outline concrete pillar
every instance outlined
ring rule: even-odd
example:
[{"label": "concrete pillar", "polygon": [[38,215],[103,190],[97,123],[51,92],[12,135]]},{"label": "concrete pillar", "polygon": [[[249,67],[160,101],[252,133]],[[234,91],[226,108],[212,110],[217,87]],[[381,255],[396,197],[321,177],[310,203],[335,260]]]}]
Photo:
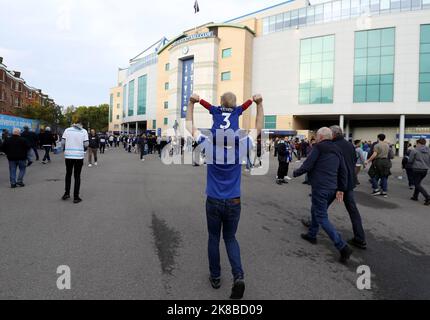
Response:
[{"label": "concrete pillar", "polygon": [[405,153],[405,146],[404,148],[405,142],[405,133],[406,119],[405,115],[401,115],[400,119],[400,123],[399,142],[400,146],[399,153],[399,157],[403,158]]},{"label": "concrete pillar", "polygon": [[130,123],[127,123],[127,135],[131,134],[130,133]]},{"label": "concrete pillar", "polygon": [[339,123],[339,127],[344,131],[345,127],[345,119],[344,115],[340,115]]},{"label": "concrete pillar", "polygon": [[346,123],[345,134],[345,138],[348,142],[350,138],[350,121],[348,121]]},{"label": "concrete pillar", "polygon": [[139,129],[138,122],[136,122],[136,135],[140,134],[138,132]]}]

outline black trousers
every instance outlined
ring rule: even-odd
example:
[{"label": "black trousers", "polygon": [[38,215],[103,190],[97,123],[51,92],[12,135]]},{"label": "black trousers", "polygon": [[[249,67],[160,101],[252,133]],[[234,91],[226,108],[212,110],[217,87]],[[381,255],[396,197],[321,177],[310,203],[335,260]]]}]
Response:
[{"label": "black trousers", "polygon": [[79,197],[81,180],[81,173],[84,162],[84,160],[82,159],[67,159],[65,160],[66,164],[66,178],[65,193],[69,195],[70,195],[72,174],[74,174],[74,178],[75,182],[74,187],[74,198]]},{"label": "black trousers", "polygon": [[277,177],[278,175],[278,179],[282,180],[288,175],[289,167],[289,163],[287,162],[282,162],[284,161],[280,162],[279,163],[278,172]]},{"label": "black trousers", "polygon": [[47,161],[45,160],[51,161],[50,156],[51,147],[49,146],[43,146],[44,150],[45,150],[45,154],[43,160],[43,161]]},{"label": "black trousers", "polygon": [[33,146],[32,149],[35,155],[36,159],[36,161],[39,161],[39,157],[38,150],[36,146]]},{"label": "black trousers", "polygon": [[426,170],[413,170],[413,181],[415,185],[415,189],[414,196],[417,199],[420,193],[425,197],[425,200],[430,200],[430,196],[426,190],[422,185],[422,181],[426,178],[428,171]]},{"label": "black trousers", "polygon": [[105,153],[106,143],[101,143],[100,146],[100,153],[103,154]]}]

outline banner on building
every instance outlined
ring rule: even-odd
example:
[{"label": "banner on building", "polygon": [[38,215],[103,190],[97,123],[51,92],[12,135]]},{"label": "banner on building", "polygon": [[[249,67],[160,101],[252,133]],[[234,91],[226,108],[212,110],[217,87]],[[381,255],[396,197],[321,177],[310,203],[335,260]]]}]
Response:
[{"label": "banner on building", "polygon": [[0,130],[7,129],[11,134],[14,128],[18,128],[22,130],[26,126],[27,126],[31,129],[30,130],[35,132],[39,131],[40,122],[36,120],[10,116],[0,114]]},{"label": "banner on building", "polygon": [[188,107],[188,103],[192,93],[193,93],[194,75],[194,58],[183,60],[182,80],[181,113],[181,117],[182,119],[186,118],[187,111]]}]

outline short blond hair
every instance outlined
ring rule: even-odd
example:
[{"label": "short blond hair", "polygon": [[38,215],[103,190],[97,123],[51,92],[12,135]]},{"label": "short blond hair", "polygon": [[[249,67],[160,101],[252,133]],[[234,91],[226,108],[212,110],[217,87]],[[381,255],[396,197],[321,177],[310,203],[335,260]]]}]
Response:
[{"label": "short blond hair", "polygon": [[237,99],[235,94],[231,92],[227,92],[223,94],[221,98],[221,105],[224,107],[235,107],[237,103]]}]

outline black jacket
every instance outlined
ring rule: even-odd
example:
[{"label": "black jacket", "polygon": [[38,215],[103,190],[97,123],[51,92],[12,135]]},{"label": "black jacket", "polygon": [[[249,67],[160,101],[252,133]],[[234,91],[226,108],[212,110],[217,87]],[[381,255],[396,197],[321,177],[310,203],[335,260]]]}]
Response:
[{"label": "black jacket", "polygon": [[20,135],[25,139],[26,139],[30,147],[36,147],[37,145],[38,138],[36,134],[36,133],[29,131],[25,131]]},{"label": "black jacket", "polygon": [[333,141],[326,140],[314,145],[311,153],[301,168],[294,172],[294,177],[298,177],[308,172],[309,180],[313,189],[320,189],[335,190],[345,192],[348,190],[348,182],[346,165],[340,149],[335,145]]},{"label": "black jacket", "polygon": [[338,138],[334,140],[334,144],[339,148],[343,156],[346,165],[348,182],[347,185],[347,190],[350,191],[354,190],[356,187],[355,171],[356,161],[356,152],[354,146],[349,142],[343,138]]},{"label": "black jacket", "polygon": [[39,135],[40,145],[43,146],[52,146],[55,142],[55,140],[53,135],[51,132],[47,132],[45,131]]},{"label": "black jacket", "polygon": [[98,135],[97,134],[93,136],[94,135],[89,134],[89,148],[96,149],[98,149],[100,145],[100,140]]},{"label": "black jacket", "polygon": [[3,152],[5,152],[9,161],[18,161],[27,160],[27,154],[30,147],[26,139],[23,138],[19,136],[12,136],[11,138],[7,139],[4,143],[2,147],[3,148]]}]

